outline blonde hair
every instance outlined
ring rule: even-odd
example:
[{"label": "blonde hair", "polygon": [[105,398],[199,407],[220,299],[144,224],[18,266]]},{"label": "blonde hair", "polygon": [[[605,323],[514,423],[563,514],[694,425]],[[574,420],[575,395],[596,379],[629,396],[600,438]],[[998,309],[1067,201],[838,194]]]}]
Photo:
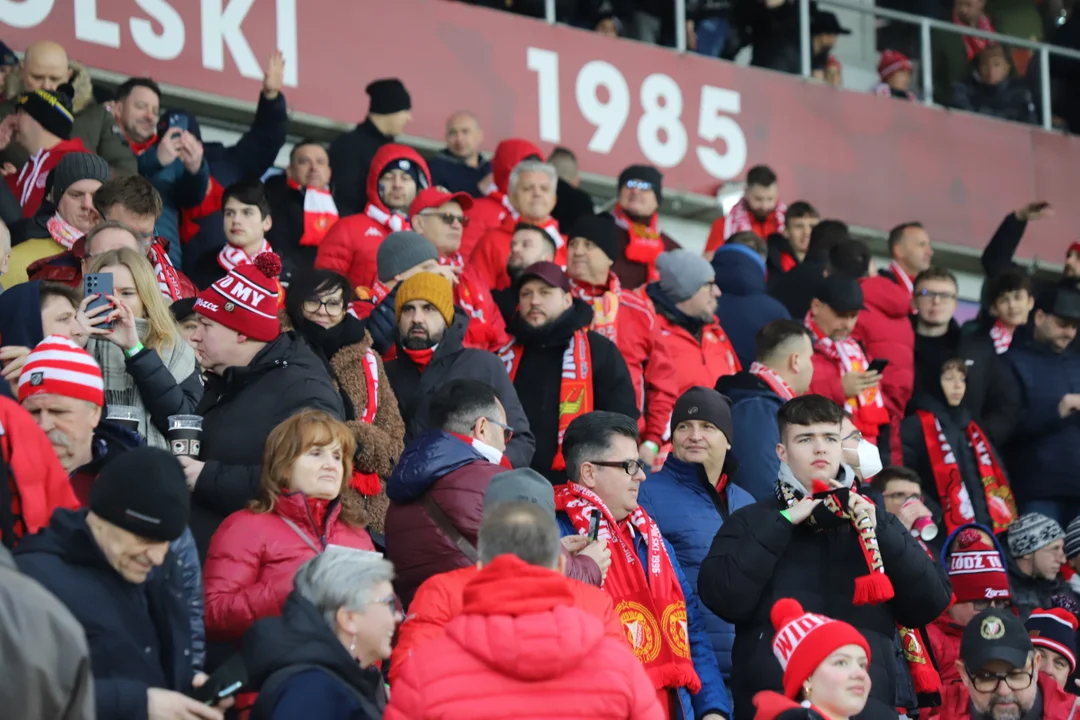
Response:
[{"label": "blonde hair", "polygon": [[106,266],[125,265],[132,274],[136,291],[142,304],[148,325],[148,330],[144,343],[146,347],[156,350],[171,348],[180,342],[180,337],[172,314],[162,295],[153,267],[144,255],[129,248],[117,248],[92,257],[89,272],[96,273]]}]

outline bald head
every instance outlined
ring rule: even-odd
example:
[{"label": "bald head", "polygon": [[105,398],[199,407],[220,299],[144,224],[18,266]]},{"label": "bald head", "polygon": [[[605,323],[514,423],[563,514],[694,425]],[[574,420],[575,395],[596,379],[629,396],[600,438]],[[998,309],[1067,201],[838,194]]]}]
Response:
[{"label": "bald head", "polygon": [[450,152],[470,165],[476,167],[479,162],[479,151],[483,138],[478,119],[474,114],[466,111],[460,111],[455,113],[448,119],[446,127],[446,138]]},{"label": "bald head", "polygon": [[68,66],[68,57],[64,48],[58,43],[51,41],[39,41],[32,44],[27,48],[21,67],[23,85],[25,90],[37,90],[41,89],[52,90],[69,81],[71,75],[71,71]]}]

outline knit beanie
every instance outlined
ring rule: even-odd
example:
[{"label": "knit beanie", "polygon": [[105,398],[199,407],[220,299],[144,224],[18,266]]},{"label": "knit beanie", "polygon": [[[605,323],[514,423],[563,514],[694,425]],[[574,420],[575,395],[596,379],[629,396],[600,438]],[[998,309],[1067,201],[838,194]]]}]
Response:
[{"label": "knit beanie", "polygon": [[997,599],[1009,599],[1011,595],[1005,564],[988,530],[976,525],[969,525],[958,530],[952,537],[943,559],[957,602],[973,602]]},{"label": "knit beanie", "polygon": [[385,115],[411,109],[411,100],[410,96],[401,80],[396,78],[376,80],[368,84],[365,89],[370,99],[369,112],[374,114]]},{"label": "knit beanie", "polygon": [[1008,529],[1008,543],[1009,549],[1014,558],[1024,557],[1058,540],[1066,537],[1064,531],[1056,521],[1044,515],[1037,513],[1026,513],[1017,518]]},{"label": "knit beanie", "polygon": [[282,270],[279,257],[271,252],[262,252],[250,263],[236,266],[226,275],[198,294],[195,306],[195,312],[254,340],[270,343],[280,335],[278,315],[279,285],[276,279]]},{"label": "knit beanie", "polygon": [[1076,635],[1080,623],[1072,613],[1062,608],[1045,609],[1033,609],[1025,624],[1034,646],[1050,649],[1064,656],[1070,662],[1070,675],[1075,672],[1077,664],[1076,659],[1077,646]]},{"label": "knit beanie", "polygon": [[730,443],[733,439],[733,425],[730,400],[725,396],[716,390],[700,386],[690,388],[678,398],[674,406],[670,422],[670,430],[673,436],[675,429],[679,423],[690,420],[702,420],[710,423],[722,431]]},{"label": "knit beanie", "polygon": [[90,488],[89,509],[107,522],[140,537],[162,542],[173,542],[182,535],[189,522],[190,504],[190,493],[187,487],[183,469],[178,460],[170,452],[157,448],[141,447],[121,453],[106,463]]},{"label": "knit beanie", "polygon": [[895,50],[884,50],[881,54],[881,56],[878,68],[879,75],[882,81],[887,81],[890,76],[902,70],[912,71],[912,62],[902,53]]},{"label": "knit beanie", "polygon": [[407,303],[416,300],[423,300],[430,303],[437,308],[448,326],[452,324],[454,314],[453,289],[449,280],[440,274],[422,272],[411,276],[402,283],[397,291],[395,306],[395,317],[399,321],[404,307]]},{"label": "knit beanie", "polygon": [[618,188],[621,189],[631,180],[638,180],[650,183],[655,194],[658,203],[662,203],[662,180],[663,176],[657,168],[647,165],[634,165],[626,168],[620,173],[618,180]]},{"label": "knit beanie", "polygon": [[536,471],[530,468],[520,468],[500,473],[493,476],[484,494],[483,505],[485,510],[500,502],[525,502],[535,504],[550,513],[552,520],[555,519],[556,511],[553,488],[550,482]]},{"label": "knit beanie", "polygon": [[599,248],[614,262],[619,259],[620,230],[610,215],[587,215],[579,218],[572,224],[566,237],[570,240],[579,237],[587,239]]},{"label": "knit beanie", "polygon": [[58,203],[69,187],[82,180],[96,180],[103,183],[111,179],[111,171],[107,161],[95,154],[84,152],[77,152],[64,155],[49,175],[48,180],[52,185],[51,198],[54,204]]},{"label": "knit beanie", "polygon": [[659,283],[660,289],[668,299],[674,303],[678,303],[688,299],[697,293],[705,283],[714,282],[715,272],[711,264],[700,255],[687,250],[678,249],[661,253],[657,258],[655,265],[660,276]]},{"label": "knit beanie", "polygon": [[28,92],[19,97],[16,104],[18,109],[26,113],[41,125],[44,129],[63,140],[70,139],[74,120],[72,106],[72,89],[70,85],[63,85],[55,91],[41,89]]},{"label": "knit beanie", "polygon": [[[380,170],[377,177],[381,178],[384,175],[394,170],[401,170],[411,177],[416,185],[418,191],[429,187],[428,175],[424,170],[419,163],[404,157],[391,160]],[[380,198],[382,193],[380,188]]]},{"label": "knit beanie", "polygon": [[44,338],[27,357],[18,380],[18,394],[20,403],[33,395],[50,394],[87,401],[98,406],[104,406],[104,387],[102,370],[93,357],[70,339],[57,335],[51,335]]},{"label": "knit beanie", "polygon": [[783,686],[785,696],[792,699],[797,697],[803,684],[826,658],[838,649],[847,645],[857,645],[866,651],[867,661],[871,659],[870,647],[863,635],[850,624],[821,615],[805,612],[796,599],[782,598],[773,605],[770,617],[776,632],[772,647],[783,671]]},{"label": "knit beanie", "polygon": [[380,282],[387,283],[391,281],[397,276],[425,262],[438,259],[438,252],[433,243],[419,233],[411,230],[405,230],[390,233],[379,245],[376,255],[377,276]]}]

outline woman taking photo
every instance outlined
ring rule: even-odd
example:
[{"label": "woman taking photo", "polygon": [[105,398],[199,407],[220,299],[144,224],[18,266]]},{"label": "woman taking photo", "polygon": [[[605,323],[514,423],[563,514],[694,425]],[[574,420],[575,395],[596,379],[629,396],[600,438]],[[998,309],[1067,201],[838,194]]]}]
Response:
[{"label": "woman taking photo", "polygon": [[[119,248],[93,257],[88,272],[112,274],[114,293],[107,298],[113,303],[113,311],[102,308],[86,313],[85,308],[94,297],[83,298],[79,316],[90,334],[86,347],[101,367],[104,378],[106,405],[111,406],[128,406],[138,409],[139,432],[151,447],[167,448],[168,418],[172,415],[193,413],[204,392],[194,350],[180,337],[168,305],[161,293],[153,268],[143,255],[128,248]],[[111,330],[100,327],[101,323],[111,319]]]},{"label": "woman taking photo", "polygon": [[371,551],[375,549],[367,530],[362,498],[349,485],[355,443],[353,433],[341,422],[322,411],[306,410],[293,416],[274,428],[267,440],[263,458],[261,482],[257,498],[246,508],[229,516],[212,537],[204,569],[207,638],[211,641],[238,641],[256,619],[278,615],[291,589],[296,568],[333,545]]},{"label": "woman taking photo", "polygon": [[393,565],[376,554],[334,547],[305,563],[295,575],[295,588],[288,597],[280,617],[258,621],[243,639],[243,652],[252,687],[260,693],[249,720],[290,720],[309,717],[324,720],[380,720],[387,703],[382,676],[375,663],[389,658],[394,630],[403,618],[397,610],[392,587]]},{"label": "woman taking photo", "polygon": [[299,274],[290,287],[286,299],[287,318],[296,332],[304,338],[324,363],[342,398],[346,413],[346,423],[355,435],[357,455],[353,460],[355,474],[354,487],[365,497],[367,514],[373,531],[381,534],[388,505],[383,486],[402,450],[405,429],[394,394],[378,354],[372,350],[372,340],[364,323],[347,312],[354,295],[344,276],[325,270],[311,270]]}]

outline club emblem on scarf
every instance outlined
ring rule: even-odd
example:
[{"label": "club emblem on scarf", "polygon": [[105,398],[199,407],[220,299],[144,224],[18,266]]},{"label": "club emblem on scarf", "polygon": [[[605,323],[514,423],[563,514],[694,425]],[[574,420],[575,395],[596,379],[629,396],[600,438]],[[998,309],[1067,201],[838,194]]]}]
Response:
[{"label": "club emblem on scarf", "polygon": [[667,634],[673,652],[681,657],[690,658],[690,647],[688,637],[688,628],[686,606],[684,602],[670,604],[664,612],[661,624]]},{"label": "club emblem on scarf", "polygon": [[[628,640],[636,657],[644,663],[654,660],[658,655],[661,647],[660,636],[660,631],[655,618],[647,608],[638,603],[630,601],[623,601],[618,604],[616,611],[626,631]],[[685,605],[682,617],[685,625]]]}]

